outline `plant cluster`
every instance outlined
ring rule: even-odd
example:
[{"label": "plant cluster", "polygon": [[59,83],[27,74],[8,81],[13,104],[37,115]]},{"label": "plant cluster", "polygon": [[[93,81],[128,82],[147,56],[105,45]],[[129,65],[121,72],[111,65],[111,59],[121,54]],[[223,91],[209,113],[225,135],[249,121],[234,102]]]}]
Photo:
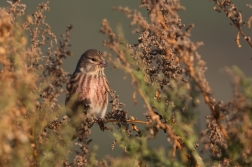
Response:
[{"label": "plant cluster", "polygon": [[[226,73],[233,79],[233,98],[229,102],[225,102],[216,100],[205,76],[206,64],[198,53],[197,48],[201,46],[203,42],[192,42],[189,37],[194,25],[185,26],[177,13],[184,9],[177,0],[142,0],[139,7],[147,10],[148,18],[143,17],[140,12],[124,7],[115,7],[114,10],[121,11],[131,20],[131,24],[138,35],[138,41],[132,44],[127,42],[121,26],[118,26],[116,32],[111,28],[107,19],[103,20],[100,32],[108,36],[107,40],[103,41],[103,45],[109,48],[114,53],[104,53],[112,64],[128,73],[136,90],[133,95],[133,101],[136,102],[136,94],[140,95],[146,105],[146,120],[138,120],[124,109],[124,105],[115,91],[111,90],[110,94],[112,110],[107,112],[102,130],[111,130],[105,126],[110,122],[120,131],[114,134],[115,139],[111,146],[112,151],[117,145],[124,150],[125,154],[118,158],[109,157],[101,161],[96,159],[95,148],[90,150],[89,145],[92,140],[90,137],[91,129],[87,128],[81,131],[83,138],[72,140],[76,129],[71,126],[68,118],[65,114],[65,108],[57,102],[60,95],[66,93],[65,84],[68,83],[70,74],[62,68],[63,60],[72,55],[70,48],[70,33],[72,26],[68,25],[65,32],[59,40],[51,30],[50,24],[46,23],[44,12],[50,10],[49,1],[38,5],[35,13],[31,16],[26,16],[26,21],[22,24],[18,21],[19,17],[24,17],[26,6],[18,0],[9,2],[9,8],[0,8],[0,120],[0,166],[123,166],[243,166],[252,166],[252,128],[251,124],[252,120],[252,80],[244,75],[238,67],[226,68]],[[250,39],[242,30],[242,25],[247,24],[250,29],[251,16],[245,24],[241,13],[230,0],[212,0],[215,4],[214,9],[219,12],[223,11],[231,21],[233,26],[237,28],[238,32],[236,43],[240,47],[239,37],[241,34],[251,47]],[[198,132],[195,126],[198,118],[196,111],[201,94],[210,111],[210,115],[205,118],[206,127],[202,132]],[[149,144],[150,140],[155,140],[158,133],[165,133],[168,146],[168,150],[152,148]],[[145,124],[144,129],[139,129],[138,124]],[[29,32],[30,37],[26,38],[24,33]],[[204,153],[210,154],[208,158],[204,158]]]}]

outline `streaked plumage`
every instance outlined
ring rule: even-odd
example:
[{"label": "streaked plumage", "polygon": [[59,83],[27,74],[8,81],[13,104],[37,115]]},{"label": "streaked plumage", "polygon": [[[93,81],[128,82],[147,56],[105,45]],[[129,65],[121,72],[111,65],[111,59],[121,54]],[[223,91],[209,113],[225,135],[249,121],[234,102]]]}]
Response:
[{"label": "streaked plumage", "polygon": [[82,107],[82,111],[95,116],[98,118],[104,118],[107,109],[108,103],[108,94],[109,88],[108,83],[106,77],[104,73],[104,69],[107,65],[103,56],[102,57],[102,53],[94,49],[85,51],[79,60],[75,70],[73,74],[67,87],[68,92],[65,103],[67,108],[67,115],[71,118],[76,115],[79,107]]}]

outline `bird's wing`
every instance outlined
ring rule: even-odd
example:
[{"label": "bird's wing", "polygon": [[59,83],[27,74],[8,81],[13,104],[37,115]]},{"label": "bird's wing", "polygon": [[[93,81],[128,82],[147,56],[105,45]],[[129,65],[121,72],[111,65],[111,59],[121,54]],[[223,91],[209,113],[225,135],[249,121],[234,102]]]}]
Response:
[{"label": "bird's wing", "polygon": [[73,96],[75,94],[78,87],[78,80],[80,77],[81,76],[77,74],[79,73],[74,73],[71,77],[69,83],[68,82],[66,87],[67,91],[65,103],[66,106],[69,101],[72,95]]}]

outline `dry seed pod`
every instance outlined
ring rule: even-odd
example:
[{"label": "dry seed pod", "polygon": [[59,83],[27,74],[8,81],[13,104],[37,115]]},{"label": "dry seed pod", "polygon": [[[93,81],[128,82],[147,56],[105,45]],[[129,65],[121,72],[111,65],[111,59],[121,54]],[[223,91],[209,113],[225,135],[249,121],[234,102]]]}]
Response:
[{"label": "dry seed pod", "polygon": [[114,150],[115,145],[117,144],[117,140],[114,140],[112,144],[111,145],[111,150]]},{"label": "dry seed pod", "polygon": [[239,48],[241,47],[240,40],[240,33],[238,31],[235,41],[236,43]]}]

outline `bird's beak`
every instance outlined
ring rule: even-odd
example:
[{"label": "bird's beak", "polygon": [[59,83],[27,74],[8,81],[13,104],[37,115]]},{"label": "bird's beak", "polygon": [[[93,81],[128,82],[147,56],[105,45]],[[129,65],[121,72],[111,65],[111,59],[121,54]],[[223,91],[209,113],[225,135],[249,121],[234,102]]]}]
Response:
[{"label": "bird's beak", "polygon": [[101,61],[99,65],[101,66],[99,67],[107,67],[108,64],[107,64],[105,60],[104,60],[102,61]]}]

